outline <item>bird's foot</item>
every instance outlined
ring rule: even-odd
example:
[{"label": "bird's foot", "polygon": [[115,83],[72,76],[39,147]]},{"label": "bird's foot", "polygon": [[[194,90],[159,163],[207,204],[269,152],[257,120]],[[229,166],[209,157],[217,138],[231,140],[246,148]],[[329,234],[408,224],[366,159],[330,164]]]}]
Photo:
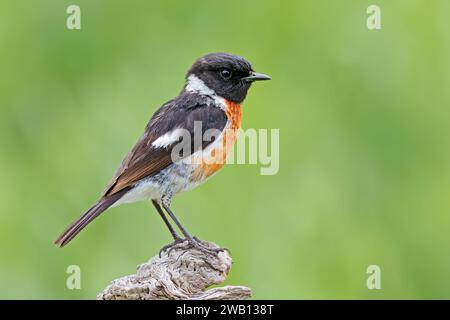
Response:
[{"label": "bird's foot", "polygon": [[218,253],[226,251],[229,252],[228,248],[215,247],[211,247],[209,243],[205,242],[194,236],[190,238],[180,238],[182,237],[176,239],[171,243],[162,247],[159,252],[159,257],[161,258],[162,253],[167,253],[167,255],[170,255],[171,251],[178,247],[182,246],[186,247],[185,243],[187,242],[187,248],[195,248],[199,250],[204,253],[208,254],[217,255]]},{"label": "bird's foot", "polygon": [[159,256],[161,259],[161,255],[162,253],[167,251],[167,254],[170,255],[170,253],[173,249],[182,244],[186,241],[186,239],[179,237],[180,238],[176,238],[173,242],[162,247],[159,252]]},{"label": "bird's foot", "polygon": [[190,239],[188,239],[189,243],[194,247],[199,250],[205,253],[217,255],[218,253],[226,251],[228,252],[230,251],[226,248],[217,247],[213,248],[209,246],[209,243],[206,243],[194,236]]}]

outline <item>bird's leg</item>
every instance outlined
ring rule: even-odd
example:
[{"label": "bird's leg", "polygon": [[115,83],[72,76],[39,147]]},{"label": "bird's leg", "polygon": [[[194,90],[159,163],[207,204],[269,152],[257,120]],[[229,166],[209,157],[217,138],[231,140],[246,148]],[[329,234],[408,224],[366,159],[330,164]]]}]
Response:
[{"label": "bird's leg", "polygon": [[174,240],[173,242],[161,248],[159,252],[159,256],[161,257],[161,253],[174,246],[185,241],[186,240],[179,236],[168,220],[162,209],[160,205],[156,200],[152,200],[152,202],[154,206],[169,230]]},{"label": "bird's leg", "polygon": [[187,240],[192,239],[192,237],[179,221],[170,208],[171,198],[169,195],[162,197],[161,203],[163,207],[175,223],[178,227],[182,233],[186,238]]},{"label": "bird's leg", "polygon": [[210,253],[216,253],[224,251],[224,249],[222,248],[210,248],[203,243],[202,241],[195,237],[192,237],[182,225],[177,218],[170,208],[170,198],[168,199],[163,197],[162,201],[162,205],[163,207],[172,219],[176,224],[187,240],[188,240],[189,244],[203,252]]},{"label": "bird's leg", "polygon": [[157,211],[163,220],[165,224],[169,230],[174,240],[177,241],[182,240],[182,239],[174,229],[168,220],[163,211],[160,205],[156,200],[152,200],[152,202]]}]

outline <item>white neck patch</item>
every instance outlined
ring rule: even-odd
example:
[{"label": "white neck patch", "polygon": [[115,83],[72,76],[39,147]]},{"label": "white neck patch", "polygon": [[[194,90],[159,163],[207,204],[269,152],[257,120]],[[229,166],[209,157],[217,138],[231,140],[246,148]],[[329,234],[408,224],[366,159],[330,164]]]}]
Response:
[{"label": "white neck patch", "polygon": [[196,76],[191,74],[188,78],[186,86],[186,91],[192,92],[196,92],[203,95],[207,95],[214,96],[216,95],[215,91],[211,89],[200,79]]},{"label": "white neck patch", "polygon": [[210,88],[200,79],[196,76],[194,75],[190,75],[187,80],[187,83],[185,89],[188,92],[194,92],[202,95],[206,95],[211,96],[221,109],[226,110],[226,108],[225,99],[222,97],[217,95],[215,91]]}]

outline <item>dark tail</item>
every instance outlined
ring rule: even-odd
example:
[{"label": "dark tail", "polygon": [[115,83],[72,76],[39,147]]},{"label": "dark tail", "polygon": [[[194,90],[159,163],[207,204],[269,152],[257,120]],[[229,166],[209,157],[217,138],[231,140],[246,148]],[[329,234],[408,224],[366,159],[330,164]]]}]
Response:
[{"label": "dark tail", "polygon": [[62,247],[67,244],[92,221],[107,209],[121,198],[128,190],[128,187],[112,195],[103,197],[80,217],[75,221],[56,239],[54,243],[59,246]]}]

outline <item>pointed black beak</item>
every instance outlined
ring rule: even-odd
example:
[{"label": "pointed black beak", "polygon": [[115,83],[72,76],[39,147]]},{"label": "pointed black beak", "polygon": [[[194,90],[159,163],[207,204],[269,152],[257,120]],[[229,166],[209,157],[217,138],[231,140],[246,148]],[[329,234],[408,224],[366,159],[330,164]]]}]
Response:
[{"label": "pointed black beak", "polygon": [[259,81],[266,80],[271,80],[271,77],[267,75],[260,73],[252,72],[251,75],[243,78],[241,79],[247,82]]}]

